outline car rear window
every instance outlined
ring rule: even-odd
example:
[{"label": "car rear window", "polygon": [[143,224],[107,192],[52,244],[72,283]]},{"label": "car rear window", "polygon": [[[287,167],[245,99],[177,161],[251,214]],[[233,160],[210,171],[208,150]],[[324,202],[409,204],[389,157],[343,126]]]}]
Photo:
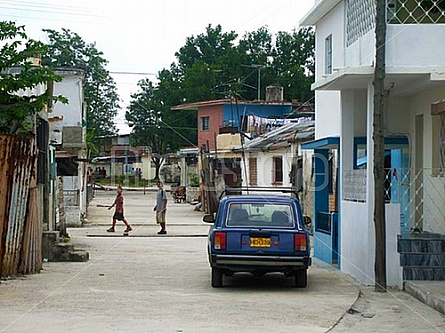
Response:
[{"label": "car rear window", "polygon": [[259,227],[266,228],[264,227],[277,228],[294,228],[294,223],[292,211],[292,206],[288,204],[257,203],[232,203],[229,207],[227,218],[226,225],[232,227]]}]

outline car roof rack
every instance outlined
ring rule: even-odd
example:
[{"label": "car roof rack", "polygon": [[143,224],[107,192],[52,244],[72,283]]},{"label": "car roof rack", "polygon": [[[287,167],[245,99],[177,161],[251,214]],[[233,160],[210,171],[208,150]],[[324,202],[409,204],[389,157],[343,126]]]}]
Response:
[{"label": "car roof rack", "polygon": [[233,195],[240,195],[244,193],[250,194],[248,193],[252,192],[275,192],[291,194],[297,194],[298,192],[296,187],[278,187],[256,186],[258,187],[252,186],[248,186],[250,187],[226,187],[224,191],[220,195],[219,199],[223,198],[224,196]]}]

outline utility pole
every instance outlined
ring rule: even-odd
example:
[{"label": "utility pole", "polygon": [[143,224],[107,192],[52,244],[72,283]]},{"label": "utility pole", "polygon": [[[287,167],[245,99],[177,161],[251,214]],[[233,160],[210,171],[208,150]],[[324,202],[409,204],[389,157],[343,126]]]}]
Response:
[{"label": "utility pole", "polygon": [[374,265],[375,281],[375,291],[380,292],[386,292],[387,281],[386,278],[386,233],[385,202],[384,197],[385,193],[384,182],[385,178],[384,171],[384,128],[383,115],[385,107],[385,90],[384,85],[386,73],[385,67],[386,43],[386,0],[376,0],[376,25],[375,29],[376,41],[376,49],[375,68],[373,84],[374,88],[373,134],[374,148],[374,186],[375,190],[374,199],[374,215],[375,237],[375,261]]},{"label": "utility pole", "polygon": [[257,100],[260,101],[261,97],[261,68],[263,67],[258,67],[258,85],[257,96]]}]

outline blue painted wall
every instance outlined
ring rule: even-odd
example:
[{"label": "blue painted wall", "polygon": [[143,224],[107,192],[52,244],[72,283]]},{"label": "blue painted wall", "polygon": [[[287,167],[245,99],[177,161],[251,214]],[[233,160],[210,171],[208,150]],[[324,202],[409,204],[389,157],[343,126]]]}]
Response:
[{"label": "blue painted wall", "polygon": [[409,234],[410,229],[409,220],[410,212],[409,208],[410,192],[409,165],[409,154],[407,150],[399,149],[393,149],[391,152],[391,166],[392,170],[391,175],[391,203],[400,203],[400,230],[403,235]]},{"label": "blue painted wall", "polygon": [[239,120],[243,115],[247,116],[252,115],[265,118],[284,118],[288,116],[292,111],[292,106],[289,104],[271,104],[263,103],[265,104],[245,103],[233,103],[223,104],[223,124],[233,126],[239,126]]}]

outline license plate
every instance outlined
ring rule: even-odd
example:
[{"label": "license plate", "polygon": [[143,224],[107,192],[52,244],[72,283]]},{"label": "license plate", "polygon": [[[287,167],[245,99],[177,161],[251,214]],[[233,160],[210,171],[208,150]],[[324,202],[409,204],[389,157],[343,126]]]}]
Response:
[{"label": "license plate", "polygon": [[250,238],[250,247],[271,247],[270,238]]}]

